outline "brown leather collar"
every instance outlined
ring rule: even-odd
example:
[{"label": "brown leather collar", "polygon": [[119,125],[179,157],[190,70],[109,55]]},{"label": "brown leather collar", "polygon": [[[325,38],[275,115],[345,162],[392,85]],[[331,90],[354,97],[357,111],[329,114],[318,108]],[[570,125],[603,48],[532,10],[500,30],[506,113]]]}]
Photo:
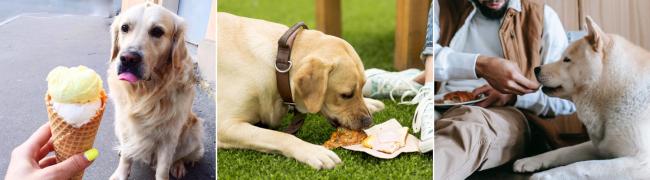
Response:
[{"label": "brown leather collar", "polygon": [[297,132],[304,122],[305,114],[298,112],[295,108],[295,104],[292,97],[289,74],[293,64],[291,59],[291,52],[294,40],[297,35],[299,28],[301,27],[305,29],[309,28],[302,22],[298,22],[286,31],[283,35],[278,42],[278,51],[275,64],[276,74],[277,87],[280,94],[285,104],[289,106],[290,111],[293,111],[294,115],[291,124],[283,131],[291,134],[295,134]]}]

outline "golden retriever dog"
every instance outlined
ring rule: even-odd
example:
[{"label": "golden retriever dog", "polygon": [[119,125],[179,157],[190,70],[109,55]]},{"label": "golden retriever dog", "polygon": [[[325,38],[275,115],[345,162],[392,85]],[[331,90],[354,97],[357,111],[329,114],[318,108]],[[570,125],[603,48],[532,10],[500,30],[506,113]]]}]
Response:
[{"label": "golden retriever dog", "polygon": [[194,94],[194,84],[193,64],[186,49],[184,38],[185,27],[182,19],[173,13],[158,5],[147,3],[130,8],[115,18],[111,28],[112,45],[110,63],[108,71],[108,84],[111,98],[115,108],[115,131],[119,141],[118,150],[120,154],[119,165],[110,179],[127,179],[130,172],[130,166],[136,160],[150,165],[155,168],[155,179],[169,179],[170,172],[174,177],[181,178],[185,173],[185,163],[198,161],[204,154],[202,121],[192,111],[192,105]]},{"label": "golden retriever dog", "polygon": [[[290,134],[274,130],[262,128],[254,125],[259,123],[274,128],[279,126],[288,109],[283,103],[276,84],[275,63],[279,38],[288,30],[287,26],[266,21],[237,16],[226,13],[218,13],[217,18],[218,49],[217,62],[217,99],[218,109],[217,130],[218,148],[236,148],[278,153],[295,159],[316,169],[330,169],[342,161],[335,153],[321,146],[306,142]],[[294,41],[291,57],[293,65],[289,72],[291,89],[297,110],[304,113],[320,113],[331,121],[333,125],[357,130],[369,127],[372,123],[371,114],[382,109],[384,105],[381,101],[363,98],[361,91],[365,81],[363,64],[352,46],[342,39],[313,30],[300,30]]]},{"label": "golden retriever dog", "polygon": [[562,148],[531,157],[518,160],[514,163],[514,172],[530,172],[552,168],[548,170],[534,174],[530,179],[600,179],[604,180],[615,179],[650,179],[650,53],[626,40],[620,36],[612,34],[606,34],[587,16],[588,35],[572,44],[565,50],[562,60],[536,68],[536,75],[543,86],[542,90],[547,94],[573,100],[576,106],[579,119],[585,125],[591,140],[577,145]]}]

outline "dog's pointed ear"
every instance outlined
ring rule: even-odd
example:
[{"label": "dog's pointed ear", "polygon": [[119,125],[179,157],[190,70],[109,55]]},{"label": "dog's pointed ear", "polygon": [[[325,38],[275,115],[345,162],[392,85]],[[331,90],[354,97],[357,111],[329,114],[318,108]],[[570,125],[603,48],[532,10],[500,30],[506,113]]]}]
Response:
[{"label": "dog's pointed ear", "polygon": [[296,95],[302,97],[302,102],[296,102],[299,103],[303,103],[309,113],[314,113],[319,112],[324,102],[328,83],[329,74],[333,68],[333,64],[323,59],[315,57],[305,57],[300,65],[292,78],[292,84],[296,87],[294,87]]},{"label": "dog's pointed ear", "polygon": [[605,43],[606,34],[602,31],[602,30],[593,20],[590,16],[586,16],[586,24],[585,28],[587,29],[588,33],[587,37],[586,35],[585,37],[591,46],[594,51],[598,52],[602,50]]},{"label": "dog's pointed ear", "polygon": [[109,62],[111,62],[117,57],[120,50],[119,43],[119,39],[118,35],[119,35],[121,25],[120,22],[120,16],[116,16],[114,19],[113,24],[112,22],[110,30],[111,38],[111,53],[110,51],[111,56]]},{"label": "dog's pointed ear", "polygon": [[177,17],[175,22],[175,26],[172,39],[172,43],[170,56],[170,60],[173,65],[175,69],[182,69],[184,61],[188,59],[189,55],[186,48],[185,41],[185,37],[186,25],[183,19],[179,17]]}]

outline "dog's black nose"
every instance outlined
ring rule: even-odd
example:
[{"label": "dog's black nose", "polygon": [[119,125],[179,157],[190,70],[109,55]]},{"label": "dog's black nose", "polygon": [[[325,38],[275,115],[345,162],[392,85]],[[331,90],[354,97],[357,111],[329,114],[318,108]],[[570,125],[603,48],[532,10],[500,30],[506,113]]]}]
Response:
[{"label": "dog's black nose", "polygon": [[360,120],[362,120],[362,124],[363,128],[367,128],[371,126],[373,124],[372,117],[370,116],[365,116]]},{"label": "dog's black nose", "polygon": [[136,52],[124,52],[120,57],[120,61],[123,63],[138,63],[138,62],[142,61],[142,55],[140,53]]},{"label": "dog's black nose", "polygon": [[534,73],[537,78],[539,79],[540,74],[541,70],[541,68],[539,67],[535,67],[534,69]]}]

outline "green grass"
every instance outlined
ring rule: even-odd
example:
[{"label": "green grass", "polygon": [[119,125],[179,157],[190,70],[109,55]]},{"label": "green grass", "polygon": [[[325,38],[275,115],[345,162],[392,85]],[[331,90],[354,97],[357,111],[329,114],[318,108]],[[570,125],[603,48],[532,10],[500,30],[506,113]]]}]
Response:
[{"label": "green grass", "polygon": [[[317,171],[293,159],[276,154],[270,154],[247,150],[237,150],[219,149],[217,157],[218,163],[218,179],[225,179],[374,179],[432,179],[433,167],[432,154],[410,153],[404,153],[393,159],[385,160],[376,158],[361,152],[350,151],[338,148],[333,151],[342,159],[343,163],[332,170]],[[343,38],[353,46],[363,61],[366,68],[377,68],[393,70],[394,33],[395,25],[395,1],[359,0],[341,1],[342,5]],[[299,21],[304,21],[311,29],[315,28],[314,0],[218,0],[218,11],[227,12],[242,16],[261,19],[284,24],[289,26]],[[296,136],[308,142],[318,144],[324,143],[334,129],[322,116],[310,115],[302,128]],[[387,109],[374,114],[374,123],[378,124],[393,118],[397,119],[403,126],[411,127],[411,119],[416,106],[399,105],[389,100],[384,100]],[[289,123],[289,119],[285,118],[282,129]]]}]

